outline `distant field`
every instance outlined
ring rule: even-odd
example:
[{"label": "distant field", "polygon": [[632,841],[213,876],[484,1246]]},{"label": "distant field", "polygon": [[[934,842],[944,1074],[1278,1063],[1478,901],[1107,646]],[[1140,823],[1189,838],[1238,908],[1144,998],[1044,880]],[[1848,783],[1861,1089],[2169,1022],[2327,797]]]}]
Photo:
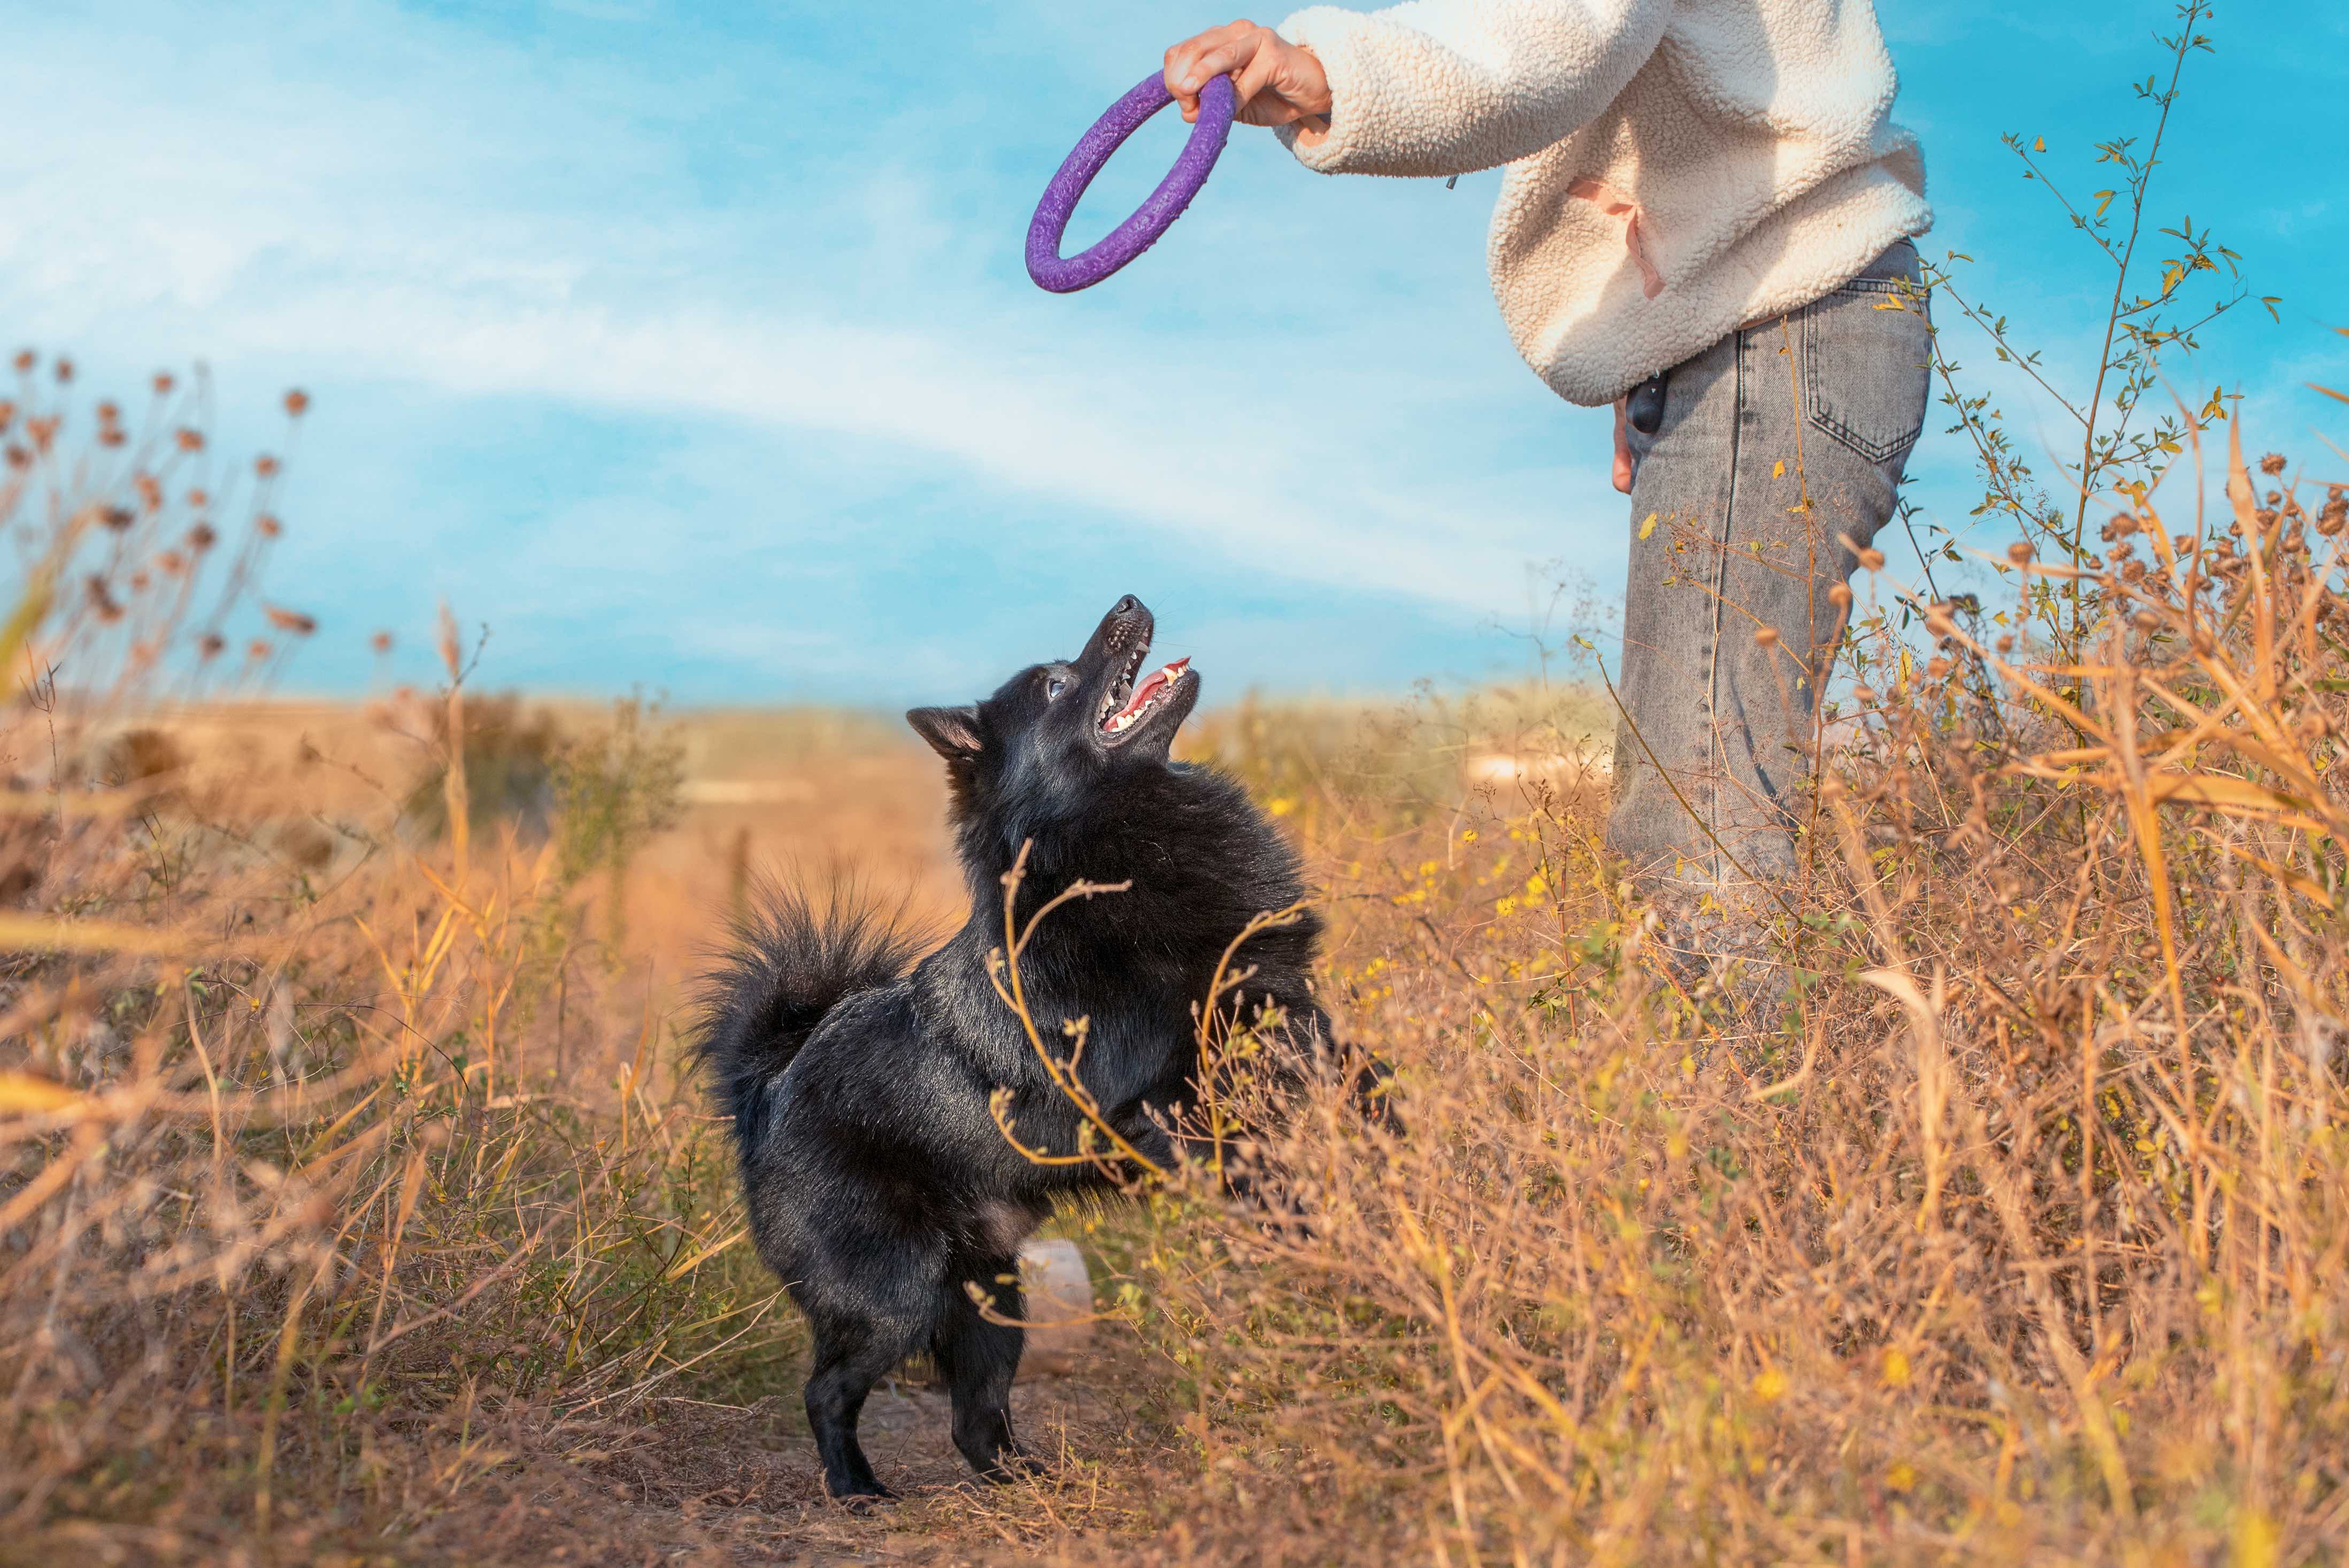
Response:
[{"label": "distant field", "polygon": [[[845,708],[690,708],[659,713],[649,723],[681,754],[680,818],[629,861],[629,925],[665,982],[696,968],[732,906],[738,876],[830,875],[835,869],[910,899],[917,915],[958,921],[968,903],[945,827],[947,799],[940,765],[894,714]],[[1319,794],[1363,788],[1419,792],[1446,808],[1473,797],[1604,777],[1612,734],[1602,721],[1603,694],[1509,687],[1464,695],[1447,707],[1398,699],[1232,705],[1200,713],[1187,728],[1180,754],[1213,759],[1225,753],[1313,759],[1320,776],[1288,779],[1284,811]],[[424,708],[306,701],[209,705],[118,720],[113,729],[160,729],[184,748],[191,790],[230,789],[243,812],[376,820],[435,766]],[[519,707],[572,733],[593,728],[608,717],[605,705],[523,698]]]}]

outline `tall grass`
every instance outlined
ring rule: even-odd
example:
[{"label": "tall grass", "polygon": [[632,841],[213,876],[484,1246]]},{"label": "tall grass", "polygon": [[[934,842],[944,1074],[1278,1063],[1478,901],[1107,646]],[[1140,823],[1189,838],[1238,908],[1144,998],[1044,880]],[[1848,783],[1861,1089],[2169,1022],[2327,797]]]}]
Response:
[{"label": "tall grass", "polygon": [[[2245,450],[2242,406],[2196,397],[2158,417],[2162,359],[2189,346],[2178,291],[2232,262],[2205,232],[2139,259],[2159,132],[2101,154],[2124,178],[2074,208],[2116,269],[2110,331],[2050,496],[1947,346],[1936,357],[2000,535],[1971,595],[1940,588],[1970,541],[1935,532],[1917,583],[1870,556],[1807,845],[1811,877],[1770,948],[1788,1027],[1763,1047],[1721,1048],[1737,999],[1656,960],[1653,918],[1602,850],[1604,701],[1546,684],[1385,708],[1254,703],[1200,717],[1192,749],[1241,775],[1307,849],[1330,927],[1325,996],[1341,1031],[1392,1068],[1397,1128],[1366,1125],[1333,1093],[1293,1106],[1261,1161],[1287,1204],[1236,1203],[1204,1171],[1133,1172],[1138,1202],[1061,1217],[1092,1249],[1114,1332],[1082,1382],[1115,1387],[1115,1441],[1072,1439],[1057,1478],[998,1492],[942,1492],[890,1520],[807,1525],[813,1469],[788,1404],[799,1334],[746,1245],[722,1150],[675,1059],[645,922],[622,922],[630,863],[676,820],[679,758],[643,713],[564,735],[474,697],[452,625],[442,688],[386,712],[413,748],[399,777],[320,757],[340,790],[201,769],[167,738],[190,701],[259,692],[315,623],[262,594],[281,463],[213,469],[202,389],[160,377],[144,415],[73,403],[70,366],[22,360],[0,504],[23,570],[0,643],[9,674],[0,880],[0,1560],[313,1562],[338,1553],[540,1563],[695,1549],[929,1550],[963,1559],[1251,1563],[2311,1563],[2349,1556],[2349,1101],[2344,981],[2349,493]],[[1940,296],[2049,388],[2011,325],[1944,274]],[[710,927],[749,871],[742,829],[711,873]],[[728,1451],[781,1444],[773,1467],[710,1465],[699,1431],[726,1421]],[[2187,5],[2170,61],[2190,57],[2206,6]]]},{"label": "tall grass", "polygon": [[[2349,1346],[2349,1098],[2344,1091],[2344,796],[2336,772],[2349,705],[2338,536],[2349,501],[2259,484],[2230,454],[2223,530],[2174,525],[2147,496],[2116,511],[2091,583],[2105,597],[2093,663],[2003,655],[1935,608],[1941,649],[1874,699],[1824,789],[1827,841],[1812,907],[1778,944],[1795,1021],[1760,1059],[1710,1048],[1724,998],[1678,992],[1648,952],[1650,924],[1598,846],[1601,791],[1532,782],[1401,829],[1381,867],[1336,885],[1332,988],[1345,1028],[1396,1065],[1402,1137],[1356,1127],[1332,1104],[1292,1131],[1275,1156],[1310,1225],[1279,1230],[1195,1187],[1162,1202],[1134,1264],[1143,1336],[1185,1368],[1205,1507],[1188,1526],[1211,1558],[1322,1562],[1338,1538],[1407,1561],[2323,1561],[2349,1549],[2344,1346]],[[1269,751],[1226,754],[1251,775],[1290,777],[1276,732]],[[2073,571],[2032,563],[2015,573],[2020,598]],[[1329,865],[1359,841],[1344,829],[1317,845]]]},{"label": "tall grass", "polygon": [[299,1562],[324,1538],[410,1532],[479,1474],[512,1460],[519,1421],[545,1452],[574,1456],[690,1371],[730,1375],[786,1334],[771,1282],[742,1263],[727,1168],[663,1067],[667,1022],[580,919],[591,872],[623,875],[627,854],[674,810],[676,761],[626,705],[609,732],[536,744],[530,808],[554,820],[533,836],[525,812],[472,812],[466,763],[505,752],[469,746],[461,671],[452,638],[444,696],[385,717],[418,738],[413,773],[440,791],[441,835],[418,834],[407,779],[368,779],[322,855],[285,855],[283,793],[230,771],[198,784],[168,743],[150,741],[141,767],[106,766],[125,724],[165,721],[193,697],[254,691],[276,656],[257,631],[242,664],[226,652],[240,615],[303,636],[310,619],[256,600],[262,558],[284,527],[267,508],[279,460],[258,459],[240,543],[222,539],[224,482],[192,471],[209,442],[166,377],[140,434],[111,405],[73,406],[69,366],[26,365],[0,521],[34,543],[4,650],[15,686],[4,733],[11,780],[1,804],[11,905],[0,918],[0,1504],[10,1555],[34,1560],[202,1558],[225,1544]]}]

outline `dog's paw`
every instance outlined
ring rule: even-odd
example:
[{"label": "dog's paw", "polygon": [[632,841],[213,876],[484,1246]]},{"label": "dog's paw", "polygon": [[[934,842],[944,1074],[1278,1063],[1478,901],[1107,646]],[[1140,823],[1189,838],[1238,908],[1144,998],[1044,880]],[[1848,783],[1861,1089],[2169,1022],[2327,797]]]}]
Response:
[{"label": "dog's paw", "polygon": [[998,1450],[991,1463],[979,1469],[982,1477],[994,1484],[1003,1484],[1048,1477],[1054,1473],[1056,1468],[1048,1459],[1024,1445],[1016,1445],[1010,1448]]},{"label": "dog's paw", "polygon": [[827,1489],[827,1496],[836,1506],[853,1514],[862,1515],[874,1512],[897,1501],[897,1493],[875,1481],[869,1490],[851,1488],[837,1491]]}]

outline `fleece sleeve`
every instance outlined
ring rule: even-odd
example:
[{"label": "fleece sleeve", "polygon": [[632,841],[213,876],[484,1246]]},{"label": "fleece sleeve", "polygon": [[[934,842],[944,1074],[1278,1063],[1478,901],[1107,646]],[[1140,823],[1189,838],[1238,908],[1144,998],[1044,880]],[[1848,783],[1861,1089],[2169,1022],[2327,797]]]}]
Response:
[{"label": "fleece sleeve", "polygon": [[1330,134],[1309,148],[1287,127],[1279,132],[1299,160],[1317,171],[1441,177],[1495,166],[1530,155],[1571,133],[1607,108],[1658,46],[1671,10],[1671,0],[1413,0],[1369,14],[1318,5],[1289,16],[1275,31],[1290,42],[1312,49],[1328,74],[1333,104]]}]

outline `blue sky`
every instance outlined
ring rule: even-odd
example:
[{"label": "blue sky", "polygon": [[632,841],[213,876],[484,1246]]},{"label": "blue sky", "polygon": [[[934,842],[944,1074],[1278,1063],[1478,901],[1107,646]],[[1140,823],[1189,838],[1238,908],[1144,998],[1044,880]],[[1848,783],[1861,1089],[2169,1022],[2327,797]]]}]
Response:
[{"label": "blue sky", "polygon": [[[1422,183],[1318,178],[1243,127],[1193,211],[1139,264],[1088,294],[1049,297],[1027,283],[1019,253],[1034,198],[1077,134],[1176,37],[1226,15],[1162,2],[681,5],[642,0],[421,5],[91,5],[19,11],[0,70],[16,132],[0,144],[0,335],[78,358],[90,388],[129,394],[155,366],[210,364],[231,446],[270,441],[280,387],[313,393],[272,588],[324,623],[287,684],[314,692],[359,690],[377,676],[368,634],[398,634],[398,674],[425,679],[435,603],[493,627],[483,681],[567,692],[663,691],[680,701],[929,701],[982,691],[1021,662],[1071,650],[1117,593],[1138,592],[1160,613],[1163,648],[1195,654],[1215,696],[1242,689],[1365,691],[1516,672],[1541,585],[1567,572],[1619,594],[1630,519],[1607,482],[1607,417],[1560,403],[1515,357],[1491,304],[1481,257],[1495,174]],[[2177,119],[2160,212],[2212,225],[2282,309],[2222,323],[2180,385],[2251,390],[2250,438],[2346,469],[2314,437],[2349,426],[2302,381],[2347,382],[2349,206],[2334,126],[2349,79],[2349,16],[2298,0],[2224,0]],[[2107,278],[1998,143],[2004,129],[2037,136],[2085,191],[2091,141],[2143,124],[2127,85],[2148,72],[2171,0],[2056,5],[1880,0],[1904,88],[1897,116],[1922,134],[1939,225],[1927,248],[1973,253],[1971,285],[2077,382]],[[1168,114],[1135,139],[1079,215],[1079,242],[1108,226],[1161,174],[1184,129]],[[1955,522],[1974,496],[1962,454],[1934,426],[1914,461],[1919,505]],[[2027,436],[2037,416],[2022,390],[2002,389]]]}]

